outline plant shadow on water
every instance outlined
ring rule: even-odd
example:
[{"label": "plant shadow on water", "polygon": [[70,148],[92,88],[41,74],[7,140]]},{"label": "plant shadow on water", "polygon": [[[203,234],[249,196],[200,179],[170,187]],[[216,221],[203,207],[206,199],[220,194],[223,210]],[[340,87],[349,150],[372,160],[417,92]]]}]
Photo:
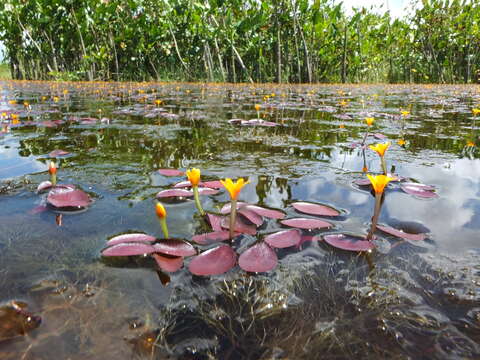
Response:
[{"label": "plant shadow on water", "polygon": [[[238,359],[382,359],[386,358],[471,359],[480,358],[480,254],[478,246],[480,223],[478,128],[472,109],[480,100],[476,86],[267,86],[170,84],[2,82],[4,100],[16,99],[16,105],[3,101],[0,106],[0,205],[0,359]],[[186,257],[183,269],[159,279],[155,259],[143,256],[106,258],[100,256],[108,238],[125,233],[144,233],[160,239],[161,230],[152,208],[155,195],[184,180],[183,172],[164,177],[157,169],[185,169],[200,167],[206,180],[248,177],[251,183],[243,188],[239,201],[285,212],[285,219],[261,217],[255,235],[240,235],[231,244],[237,257],[258,244],[272,244],[279,265],[267,273],[251,274],[236,267],[224,274],[207,277],[194,276],[188,270],[192,260]],[[373,174],[387,172],[403,178],[388,183],[373,240],[377,249],[370,253],[347,252],[330,246],[327,235],[337,240],[340,233],[366,237],[375,203],[364,175],[366,168]],[[84,211],[71,214],[45,205],[46,194],[36,194],[37,185],[49,178],[47,168],[52,160],[58,167],[58,182],[82,188],[94,201]],[[189,239],[212,230],[195,211],[196,202],[189,198],[164,202],[169,232],[174,238]],[[224,190],[200,198],[205,211],[219,214],[231,199]],[[291,230],[287,244],[277,232],[288,230],[285,220],[301,221],[309,226],[320,219],[328,225],[323,228]],[[375,153],[364,146],[385,137],[391,142],[384,167]],[[239,204],[238,214],[251,227],[260,217]],[[218,244],[194,245],[202,251]]]}]

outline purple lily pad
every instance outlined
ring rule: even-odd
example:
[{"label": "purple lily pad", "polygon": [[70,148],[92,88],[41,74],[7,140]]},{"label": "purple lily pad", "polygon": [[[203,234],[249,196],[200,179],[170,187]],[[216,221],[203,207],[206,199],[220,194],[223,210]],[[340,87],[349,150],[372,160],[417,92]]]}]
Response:
[{"label": "purple lily pad", "polygon": [[405,186],[409,186],[414,187],[421,189],[425,191],[433,191],[436,189],[433,186],[419,183],[410,182],[406,182],[401,185]]},{"label": "purple lily pad", "polygon": [[294,202],[296,203],[292,203],[292,205],[297,211],[305,213],[312,215],[325,216],[339,216],[340,212],[328,206],[317,204],[305,202]]},{"label": "purple lily pad", "polygon": [[270,246],[263,242],[261,242],[251,247],[242,253],[239,258],[239,266],[244,270],[250,272],[265,272],[269,271],[273,269],[277,266],[278,260],[277,256],[275,252]]},{"label": "purple lily pad", "polygon": [[368,178],[366,179],[358,179],[353,182],[355,184],[361,186],[370,186],[371,184],[370,180]]},{"label": "purple lily pad", "polygon": [[152,255],[160,269],[166,272],[175,272],[179,270],[183,265],[183,257],[179,256],[172,256],[155,253]]},{"label": "purple lily pad", "polygon": [[[248,225],[246,224],[237,216],[235,220],[235,226],[234,231],[236,232],[243,233],[251,235],[256,235],[256,227],[253,225]],[[229,218],[223,218],[221,224],[222,228],[229,229]]]},{"label": "purple lily pad", "polygon": [[193,196],[193,192],[188,190],[180,189],[166,189],[168,190],[159,191],[161,192],[157,193],[156,198],[160,198],[177,197],[191,197]]},{"label": "purple lily pad", "polygon": [[177,239],[164,239],[157,243],[153,244],[155,251],[163,254],[177,256],[191,256],[196,254],[195,248],[189,243],[183,240]]},{"label": "purple lily pad", "polygon": [[296,229],[289,229],[291,230],[286,230],[274,233],[267,236],[264,239],[265,242],[272,247],[277,248],[285,248],[293,246],[299,246],[301,239],[301,235],[300,230]]},{"label": "purple lily pad", "polygon": [[213,214],[207,213],[207,218],[211,226],[214,231],[222,231],[221,223],[223,219],[223,217]]},{"label": "purple lily pad", "polygon": [[81,190],[68,186],[55,186],[48,194],[47,199],[47,203],[57,208],[76,207],[87,207],[91,202],[90,196]]},{"label": "purple lily pad", "polygon": [[197,256],[193,257],[189,265],[189,269],[192,274],[205,276],[222,274],[228,271],[235,266],[236,260],[236,254],[230,246],[226,245],[221,245],[217,247],[206,251]]},{"label": "purple lily pad", "polygon": [[174,177],[183,176],[185,175],[185,172],[180,170],[174,169],[159,169],[158,172],[159,173],[162,175],[166,176],[170,176]]},{"label": "purple lily pad", "polygon": [[44,181],[40,183],[37,188],[37,192],[41,192],[50,188],[53,186],[51,182],[49,181]]},{"label": "purple lily pad", "polygon": [[414,241],[421,241],[425,239],[426,238],[426,234],[421,233],[417,234],[413,234],[404,232],[400,230],[385,226],[377,225],[376,227],[380,230],[396,237]]},{"label": "purple lily pad", "polygon": [[330,245],[337,248],[344,250],[351,251],[368,251],[374,249],[375,247],[374,243],[370,241],[364,240],[364,238],[350,235],[346,234],[330,234],[323,237],[325,241]]},{"label": "purple lily pad", "polygon": [[156,250],[152,245],[139,242],[127,242],[125,243],[120,243],[107,248],[101,251],[103,256],[132,256],[148,254],[154,253]]},{"label": "purple lily pad", "polygon": [[139,242],[142,243],[152,243],[157,240],[156,239],[155,237],[145,234],[141,233],[130,233],[128,234],[124,234],[116,236],[108,240],[106,245],[108,246],[112,246],[121,243]]},{"label": "purple lily pad", "polygon": [[70,154],[70,152],[64,150],[58,149],[49,153],[49,157],[57,157],[64,156]]},{"label": "purple lily pad", "polygon": [[[194,235],[191,240],[201,245],[206,245],[218,242],[224,241],[229,239],[229,231],[223,230],[219,231],[215,231],[213,232],[196,235]],[[234,236],[236,236],[240,234],[241,233],[235,233]]]},{"label": "purple lily pad", "polygon": [[217,180],[213,181],[208,181],[201,183],[206,187],[216,189],[222,189],[223,187],[223,186],[221,182]]},{"label": "purple lily pad", "polygon": [[383,140],[387,138],[388,137],[383,134],[379,133],[375,133],[371,135],[373,136],[373,137],[380,140]]},{"label": "purple lily pad", "polygon": [[297,228],[306,229],[317,229],[328,228],[332,227],[332,224],[323,220],[306,218],[290,218],[292,219],[283,220],[280,222],[284,225]]},{"label": "purple lily pad", "polygon": [[258,226],[262,225],[263,223],[263,217],[245,207],[243,207],[238,210],[238,213],[245,217],[247,219],[254,224]]},{"label": "purple lily pad", "polygon": [[274,219],[282,219],[285,217],[285,213],[281,212],[281,211],[269,209],[254,205],[247,204],[246,203],[245,208],[254,212],[261,216]]},{"label": "purple lily pad", "polygon": [[190,181],[186,180],[188,181],[183,181],[178,183],[173,186],[175,188],[185,188],[190,187],[192,186],[190,182]]},{"label": "purple lily pad", "polygon": [[220,192],[217,190],[205,187],[201,187],[199,188],[198,189],[199,195],[214,195]]},{"label": "purple lily pad", "polygon": [[434,192],[426,189],[432,188],[426,185],[422,186],[422,184],[418,184],[410,183],[405,185],[405,184],[401,185],[401,189],[408,194],[423,198],[434,198],[439,196]]}]

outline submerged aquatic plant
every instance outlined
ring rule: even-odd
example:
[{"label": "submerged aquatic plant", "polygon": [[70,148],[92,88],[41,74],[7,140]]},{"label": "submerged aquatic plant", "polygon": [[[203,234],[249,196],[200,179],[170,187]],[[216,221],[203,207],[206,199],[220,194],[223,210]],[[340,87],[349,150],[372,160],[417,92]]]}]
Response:
[{"label": "submerged aquatic plant", "polygon": [[230,195],[231,199],[230,224],[229,222],[229,235],[232,240],[234,233],[236,215],[237,205],[237,200],[242,188],[249,183],[249,179],[245,182],[243,178],[238,179],[235,183],[229,177],[224,180],[220,180],[223,186],[226,188]]},{"label": "submerged aquatic plant", "polygon": [[203,216],[205,215],[205,211],[203,209],[200,201],[199,194],[198,186],[200,182],[200,178],[201,174],[200,170],[196,168],[193,168],[186,171],[186,175],[191,184],[194,196],[195,204],[200,214]]},{"label": "submerged aquatic plant", "polygon": [[382,169],[384,173],[385,177],[387,174],[387,169],[385,159],[385,153],[386,151],[389,147],[391,143],[389,142],[385,142],[387,143],[380,143],[373,145],[369,146],[371,150],[375,151],[379,155],[381,159]]},{"label": "submerged aquatic plant", "polygon": [[380,213],[383,193],[385,188],[390,181],[394,180],[394,178],[385,175],[381,175],[373,176],[367,173],[367,176],[371,183],[375,193],[375,203],[374,214],[371,223],[371,227],[366,239],[371,240],[373,239],[373,235],[376,229],[376,227]]}]

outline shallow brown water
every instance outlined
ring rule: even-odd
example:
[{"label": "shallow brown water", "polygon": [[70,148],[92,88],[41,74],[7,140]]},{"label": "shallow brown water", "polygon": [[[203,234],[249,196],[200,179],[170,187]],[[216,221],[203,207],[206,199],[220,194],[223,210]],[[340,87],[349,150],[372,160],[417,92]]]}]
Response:
[{"label": "shallow brown water", "polygon": [[[168,84],[1,82],[0,114],[4,111],[0,141],[0,303],[6,307],[12,300],[26,302],[29,312],[42,318],[41,324],[22,335],[0,340],[0,359],[179,359],[236,358],[261,359],[361,358],[476,359],[480,357],[480,176],[479,127],[471,109],[480,107],[479,86],[252,86]],[[278,249],[279,265],[269,273],[247,274],[237,266],[222,276],[195,277],[185,268],[171,275],[169,284],[162,285],[153,260],[142,258],[105,259],[99,254],[108,238],[126,232],[143,232],[161,237],[154,209],[155,194],[184,178],[161,176],[157,169],[199,167],[205,179],[248,177],[251,183],[242,190],[241,201],[286,211],[287,217],[299,216],[291,206],[292,201],[306,201],[331,205],[344,212],[331,229],[313,232],[321,235],[340,232],[367,234],[375,200],[366,189],[352,182],[364,178],[362,150],[352,144],[361,142],[367,127],[363,119],[369,115],[377,119],[372,132],[384,134],[393,145],[387,150],[387,166],[398,175],[435,187],[438,198],[422,199],[403,192],[396,183],[387,190],[379,223],[416,233],[428,232],[426,241],[403,241],[377,231],[377,249],[367,257],[338,250],[321,241],[304,243],[300,249]],[[53,210],[39,211],[43,196],[36,193],[37,184],[48,179],[47,164],[50,152],[59,148],[70,153],[57,158],[59,183],[76,184],[95,200],[85,212],[63,215],[60,227]],[[192,201],[166,203],[170,236],[188,239],[207,230]],[[235,244],[238,254],[269,232],[282,228],[277,221],[268,220],[259,228],[257,236],[244,236]],[[218,195],[201,197],[206,210],[217,211],[230,200],[223,190]],[[258,117],[281,125],[274,127],[235,126],[228,119],[250,119]],[[365,151],[368,171],[380,172],[379,156],[369,149]],[[410,114],[402,119],[399,111],[409,109]],[[401,138],[407,141],[403,147],[395,142]],[[369,137],[368,144],[380,141]],[[261,105],[258,115],[253,105]]]}]

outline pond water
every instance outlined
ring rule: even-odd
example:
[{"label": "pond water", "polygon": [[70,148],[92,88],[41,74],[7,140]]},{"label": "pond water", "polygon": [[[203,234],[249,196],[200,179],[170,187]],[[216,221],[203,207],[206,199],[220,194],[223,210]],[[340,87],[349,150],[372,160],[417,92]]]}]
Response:
[{"label": "pond water", "polygon": [[[382,85],[278,86],[211,84],[1,82],[0,185],[0,359],[351,359],[480,359],[480,185],[479,116],[471,110],[480,107],[480,86],[392,86]],[[333,224],[329,229],[302,230],[303,235],[319,235],[295,247],[274,250],[279,264],[270,272],[248,273],[237,266],[223,274],[212,276],[191,275],[188,256],[182,269],[170,274],[160,272],[152,258],[142,256],[106,258],[100,255],[109,237],[132,232],[163,236],[155,211],[155,195],[186,178],[163,176],[158,169],[185,169],[199,167],[204,180],[246,177],[251,182],[242,189],[239,200],[284,212],[287,218],[305,217],[325,220]],[[427,234],[425,241],[404,240],[377,230],[374,250],[367,254],[340,250],[323,241],[324,235],[342,233],[367,235],[375,203],[369,187],[355,184],[366,177],[362,167],[375,174],[382,172],[378,154],[361,146],[366,131],[378,135],[366,137],[366,144],[391,141],[385,156],[388,170],[405,179],[434,187],[434,198],[424,198],[401,191],[402,182],[388,184],[378,223],[407,232]],[[60,212],[45,204],[46,193],[37,194],[37,184],[49,179],[48,162],[56,161],[58,183],[76,185],[94,200],[85,212]],[[164,200],[171,237],[191,240],[194,235],[211,231],[191,200]],[[270,233],[286,229],[277,219],[264,218],[255,235],[239,235],[231,245],[238,255]],[[341,210],[340,217],[321,217],[298,213],[291,204],[300,201],[322,204]],[[218,194],[200,197],[205,210],[218,213],[231,199],[222,188]],[[219,245],[194,245],[199,252]],[[371,128],[366,125],[365,117],[376,118]],[[247,125],[235,120],[260,119]],[[64,155],[50,154],[63,149]]]}]

